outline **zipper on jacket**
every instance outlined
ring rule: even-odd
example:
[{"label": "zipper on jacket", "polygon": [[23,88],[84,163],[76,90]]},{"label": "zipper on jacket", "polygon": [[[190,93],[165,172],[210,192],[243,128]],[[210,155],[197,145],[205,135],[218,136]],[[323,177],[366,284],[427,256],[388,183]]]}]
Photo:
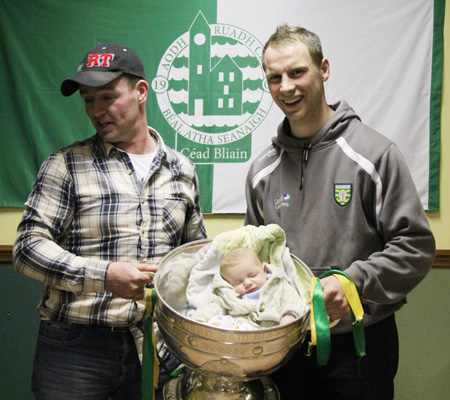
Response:
[{"label": "zipper on jacket", "polygon": [[310,151],[312,144],[313,143],[309,142],[303,147],[302,159],[301,164],[301,175],[300,186],[299,191],[301,191],[303,187],[304,183],[304,173],[309,159]]}]

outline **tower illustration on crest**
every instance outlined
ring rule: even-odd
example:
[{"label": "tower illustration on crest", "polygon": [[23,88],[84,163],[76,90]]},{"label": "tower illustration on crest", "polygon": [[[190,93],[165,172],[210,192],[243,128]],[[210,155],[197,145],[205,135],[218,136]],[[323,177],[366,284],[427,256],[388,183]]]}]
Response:
[{"label": "tower illustration on crest", "polygon": [[236,63],[229,55],[225,55],[214,66],[211,54],[212,42],[211,28],[200,10],[189,30],[189,80],[188,115],[198,117],[216,115],[241,115],[243,111],[243,102],[242,98],[243,84],[243,76],[242,72]]}]

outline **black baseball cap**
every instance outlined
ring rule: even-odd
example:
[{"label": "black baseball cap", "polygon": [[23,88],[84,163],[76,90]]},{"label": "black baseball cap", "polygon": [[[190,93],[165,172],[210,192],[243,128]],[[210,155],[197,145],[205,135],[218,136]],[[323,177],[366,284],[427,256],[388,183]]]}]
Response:
[{"label": "black baseball cap", "polygon": [[78,90],[80,84],[92,87],[98,87],[108,83],[125,73],[130,74],[146,80],[145,73],[143,64],[138,55],[132,49],[116,44],[101,44],[88,51],[81,63],[76,74],[64,80],[61,86],[61,93],[65,96],[70,96]]}]

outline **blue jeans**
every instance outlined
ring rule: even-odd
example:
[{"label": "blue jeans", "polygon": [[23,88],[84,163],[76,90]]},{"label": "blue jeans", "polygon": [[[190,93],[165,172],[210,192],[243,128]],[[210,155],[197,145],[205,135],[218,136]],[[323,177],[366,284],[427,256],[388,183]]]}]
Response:
[{"label": "blue jeans", "polygon": [[307,336],[302,346],[288,363],[270,376],[278,388],[282,400],[288,399],[309,400],[392,400],[394,396],[394,378],[396,374],[399,360],[399,346],[397,330],[394,314],[393,315],[365,329],[366,349],[366,356],[359,360],[356,354],[352,333],[332,335],[330,358],[326,366],[319,366],[316,361],[316,354],[315,349],[310,357],[304,355],[311,337]]},{"label": "blue jeans", "polygon": [[32,383],[32,388],[37,400],[106,400],[110,398],[117,400],[141,400],[141,366],[134,340],[130,332],[113,332],[110,328],[87,326],[49,321],[42,321],[40,327],[35,356]]}]

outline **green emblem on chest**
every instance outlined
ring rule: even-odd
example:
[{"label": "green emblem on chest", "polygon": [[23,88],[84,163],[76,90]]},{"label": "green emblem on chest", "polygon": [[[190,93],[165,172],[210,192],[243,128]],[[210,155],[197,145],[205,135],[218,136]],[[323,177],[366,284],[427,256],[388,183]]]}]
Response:
[{"label": "green emblem on chest", "polygon": [[346,206],[351,201],[352,195],[352,184],[334,184],[334,198],[337,204],[341,206]]}]

